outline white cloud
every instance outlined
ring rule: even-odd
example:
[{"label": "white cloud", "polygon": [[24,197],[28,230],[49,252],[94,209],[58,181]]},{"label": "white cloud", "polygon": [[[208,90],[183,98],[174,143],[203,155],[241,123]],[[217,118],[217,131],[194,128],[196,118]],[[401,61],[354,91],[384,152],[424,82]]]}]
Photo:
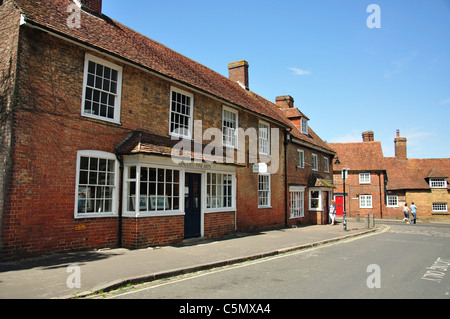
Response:
[{"label": "white cloud", "polygon": [[305,75],[309,75],[312,73],[309,71],[304,70],[297,68],[293,67],[289,67],[288,69],[294,72],[295,75],[301,75],[299,76]]},{"label": "white cloud", "polygon": [[450,98],[443,100],[439,103],[442,104],[450,104]]}]

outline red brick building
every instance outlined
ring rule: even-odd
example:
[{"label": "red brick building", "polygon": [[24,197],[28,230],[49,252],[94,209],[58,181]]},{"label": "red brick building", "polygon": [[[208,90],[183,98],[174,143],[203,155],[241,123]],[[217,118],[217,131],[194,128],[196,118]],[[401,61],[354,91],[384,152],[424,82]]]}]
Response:
[{"label": "red brick building", "polygon": [[377,218],[381,218],[385,209],[384,199],[386,180],[386,171],[381,144],[379,141],[374,141],[374,136],[373,132],[363,132],[363,142],[357,143],[329,143],[329,146],[336,151],[336,159],[334,165],[334,182],[337,187],[334,194],[337,207],[337,215],[342,217],[343,211],[344,195],[342,173],[342,168],[348,168],[348,178],[346,181],[345,195],[346,213],[353,217],[357,214],[363,216],[369,213],[373,213]]},{"label": "red brick building", "polygon": [[334,188],[333,181],[333,160],[335,153],[308,125],[309,118],[301,112],[298,108],[294,107],[294,99],[290,96],[280,96],[275,99],[277,104],[285,115],[290,120],[291,125],[286,138],[286,161],[285,165],[287,180],[287,190],[286,188],[287,201],[289,204],[288,225],[315,224],[327,224],[329,216],[329,209],[333,195]]},{"label": "red brick building", "polygon": [[[287,226],[289,210],[286,193],[285,140],[293,125],[276,104],[266,100],[249,90],[249,65],[246,61],[231,62],[229,79],[130,29],[102,14],[102,0],[66,1],[6,0],[0,4],[1,40],[0,55],[1,97],[0,199],[1,259],[8,259],[39,255],[45,253],[111,247],[137,248],[178,243],[186,238],[199,237],[214,238],[239,230],[257,230]],[[322,146],[331,167],[331,153],[311,130],[308,138],[312,141],[307,146],[318,151]]]},{"label": "red brick building", "polygon": [[407,139],[400,136],[399,130],[394,140],[395,157],[384,157],[380,142],[374,140],[374,132],[363,132],[363,143],[332,143],[328,144],[336,151],[336,161],[334,165],[334,180],[337,187],[335,195],[339,210],[342,214],[343,189],[342,168],[350,168],[346,185],[346,212],[355,217],[358,213],[362,216],[372,212],[377,218],[403,218],[403,207],[406,202],[409,207],[413,201],[418,208],[418,218],[439,220],[446,219],[450,216],[448,208],[449,198],[449,190],[448,179],[450,175],[450,158],[434,159],[411,159],[407,157]]}]

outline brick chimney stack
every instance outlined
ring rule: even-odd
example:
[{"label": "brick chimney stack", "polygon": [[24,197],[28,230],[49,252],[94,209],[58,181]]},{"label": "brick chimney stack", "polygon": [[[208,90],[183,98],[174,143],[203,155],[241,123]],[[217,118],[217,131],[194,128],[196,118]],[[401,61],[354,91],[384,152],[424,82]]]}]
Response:
[{"label": "brick chimney stack", "polygon": [[407,160],[407,139],[403,137],[400,137],[400,132],[401,131],[397,130],[396,137],[394,141],[395,145],[395,156],[397,160]]},{"label": "brick chimney stack", "polygon": [[372,131],[367,131],[362,133],[363,142],[373,142],[374,140],[374,132]]},{"label": "brick chimney stack", "polygon": [[79,1],[81,4],[81,8],[87,11],[95,14],[100,15],[102,14],[102,0],[79,0]]},{"label": "brick chimney stack", "polygon": [[276,105],[280,108],[293,108],[294,106],[294,98],[288,95],[283,95],[285,96],[280,96],[276,97]]},{"label": "brick chimney stack", "polygon": [[228,67],[229,71],[229,79],[233,81],[233,82],[237,82],[247,90],[249,90],[249,75],[248,68],[249,70],[249,65],[247,61],[241,60],[243,61],[239,61],[231,63],[230,63]]}]

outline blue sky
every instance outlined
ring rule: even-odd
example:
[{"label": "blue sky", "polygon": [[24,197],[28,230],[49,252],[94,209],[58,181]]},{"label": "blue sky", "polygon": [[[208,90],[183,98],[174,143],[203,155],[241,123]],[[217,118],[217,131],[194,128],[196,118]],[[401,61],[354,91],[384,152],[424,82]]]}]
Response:
[{"label": "blue sky", "polygon": [[[228,77],[228,63],[244,59],[250,63],[250,89],[273,102],[278,95],[291,95],[295,100],[295,105],[311,119],[310,126],[326,142],[360,142],[362,131],[374,130],[375,139],[382,142],[384,156],[394,156],[394,140],[397,128],[408,141],[408,158],[429,158],[450,157],[450,0],[313,0],[281,0],[277,1],[255,0],[228,1],[198,0],[182,1],[104,0],[102,9],[106,15],[196,61]],[[366,21],[373,12],[366,12],[369,4],[377,4],[381,11],[381,28],[369,28]]]}]

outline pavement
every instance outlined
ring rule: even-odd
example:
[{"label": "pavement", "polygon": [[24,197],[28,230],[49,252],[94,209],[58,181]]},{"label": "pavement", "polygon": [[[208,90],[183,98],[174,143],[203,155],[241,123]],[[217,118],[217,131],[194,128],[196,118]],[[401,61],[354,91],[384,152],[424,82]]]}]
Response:
[{"label": "pavement", "polygon": [[[368,230],[364,221],[358,222],[349,218],[345,232],[341,221],[336,225],[318,225],[279,229],[255,233],[237,233],[218,240],[188,240],[177,246],[155,247],[136,250],[120,249],[111,249],[60,254],[54,254],[28,260],[0,263],[0,299],[58,299],[81,298],[102,291],[108,291],[129,284],[147,282],[162,278],[243,262],[326,244],[377,231],[382,225]],[[70,288],[78,282],[81,288]]]}]

